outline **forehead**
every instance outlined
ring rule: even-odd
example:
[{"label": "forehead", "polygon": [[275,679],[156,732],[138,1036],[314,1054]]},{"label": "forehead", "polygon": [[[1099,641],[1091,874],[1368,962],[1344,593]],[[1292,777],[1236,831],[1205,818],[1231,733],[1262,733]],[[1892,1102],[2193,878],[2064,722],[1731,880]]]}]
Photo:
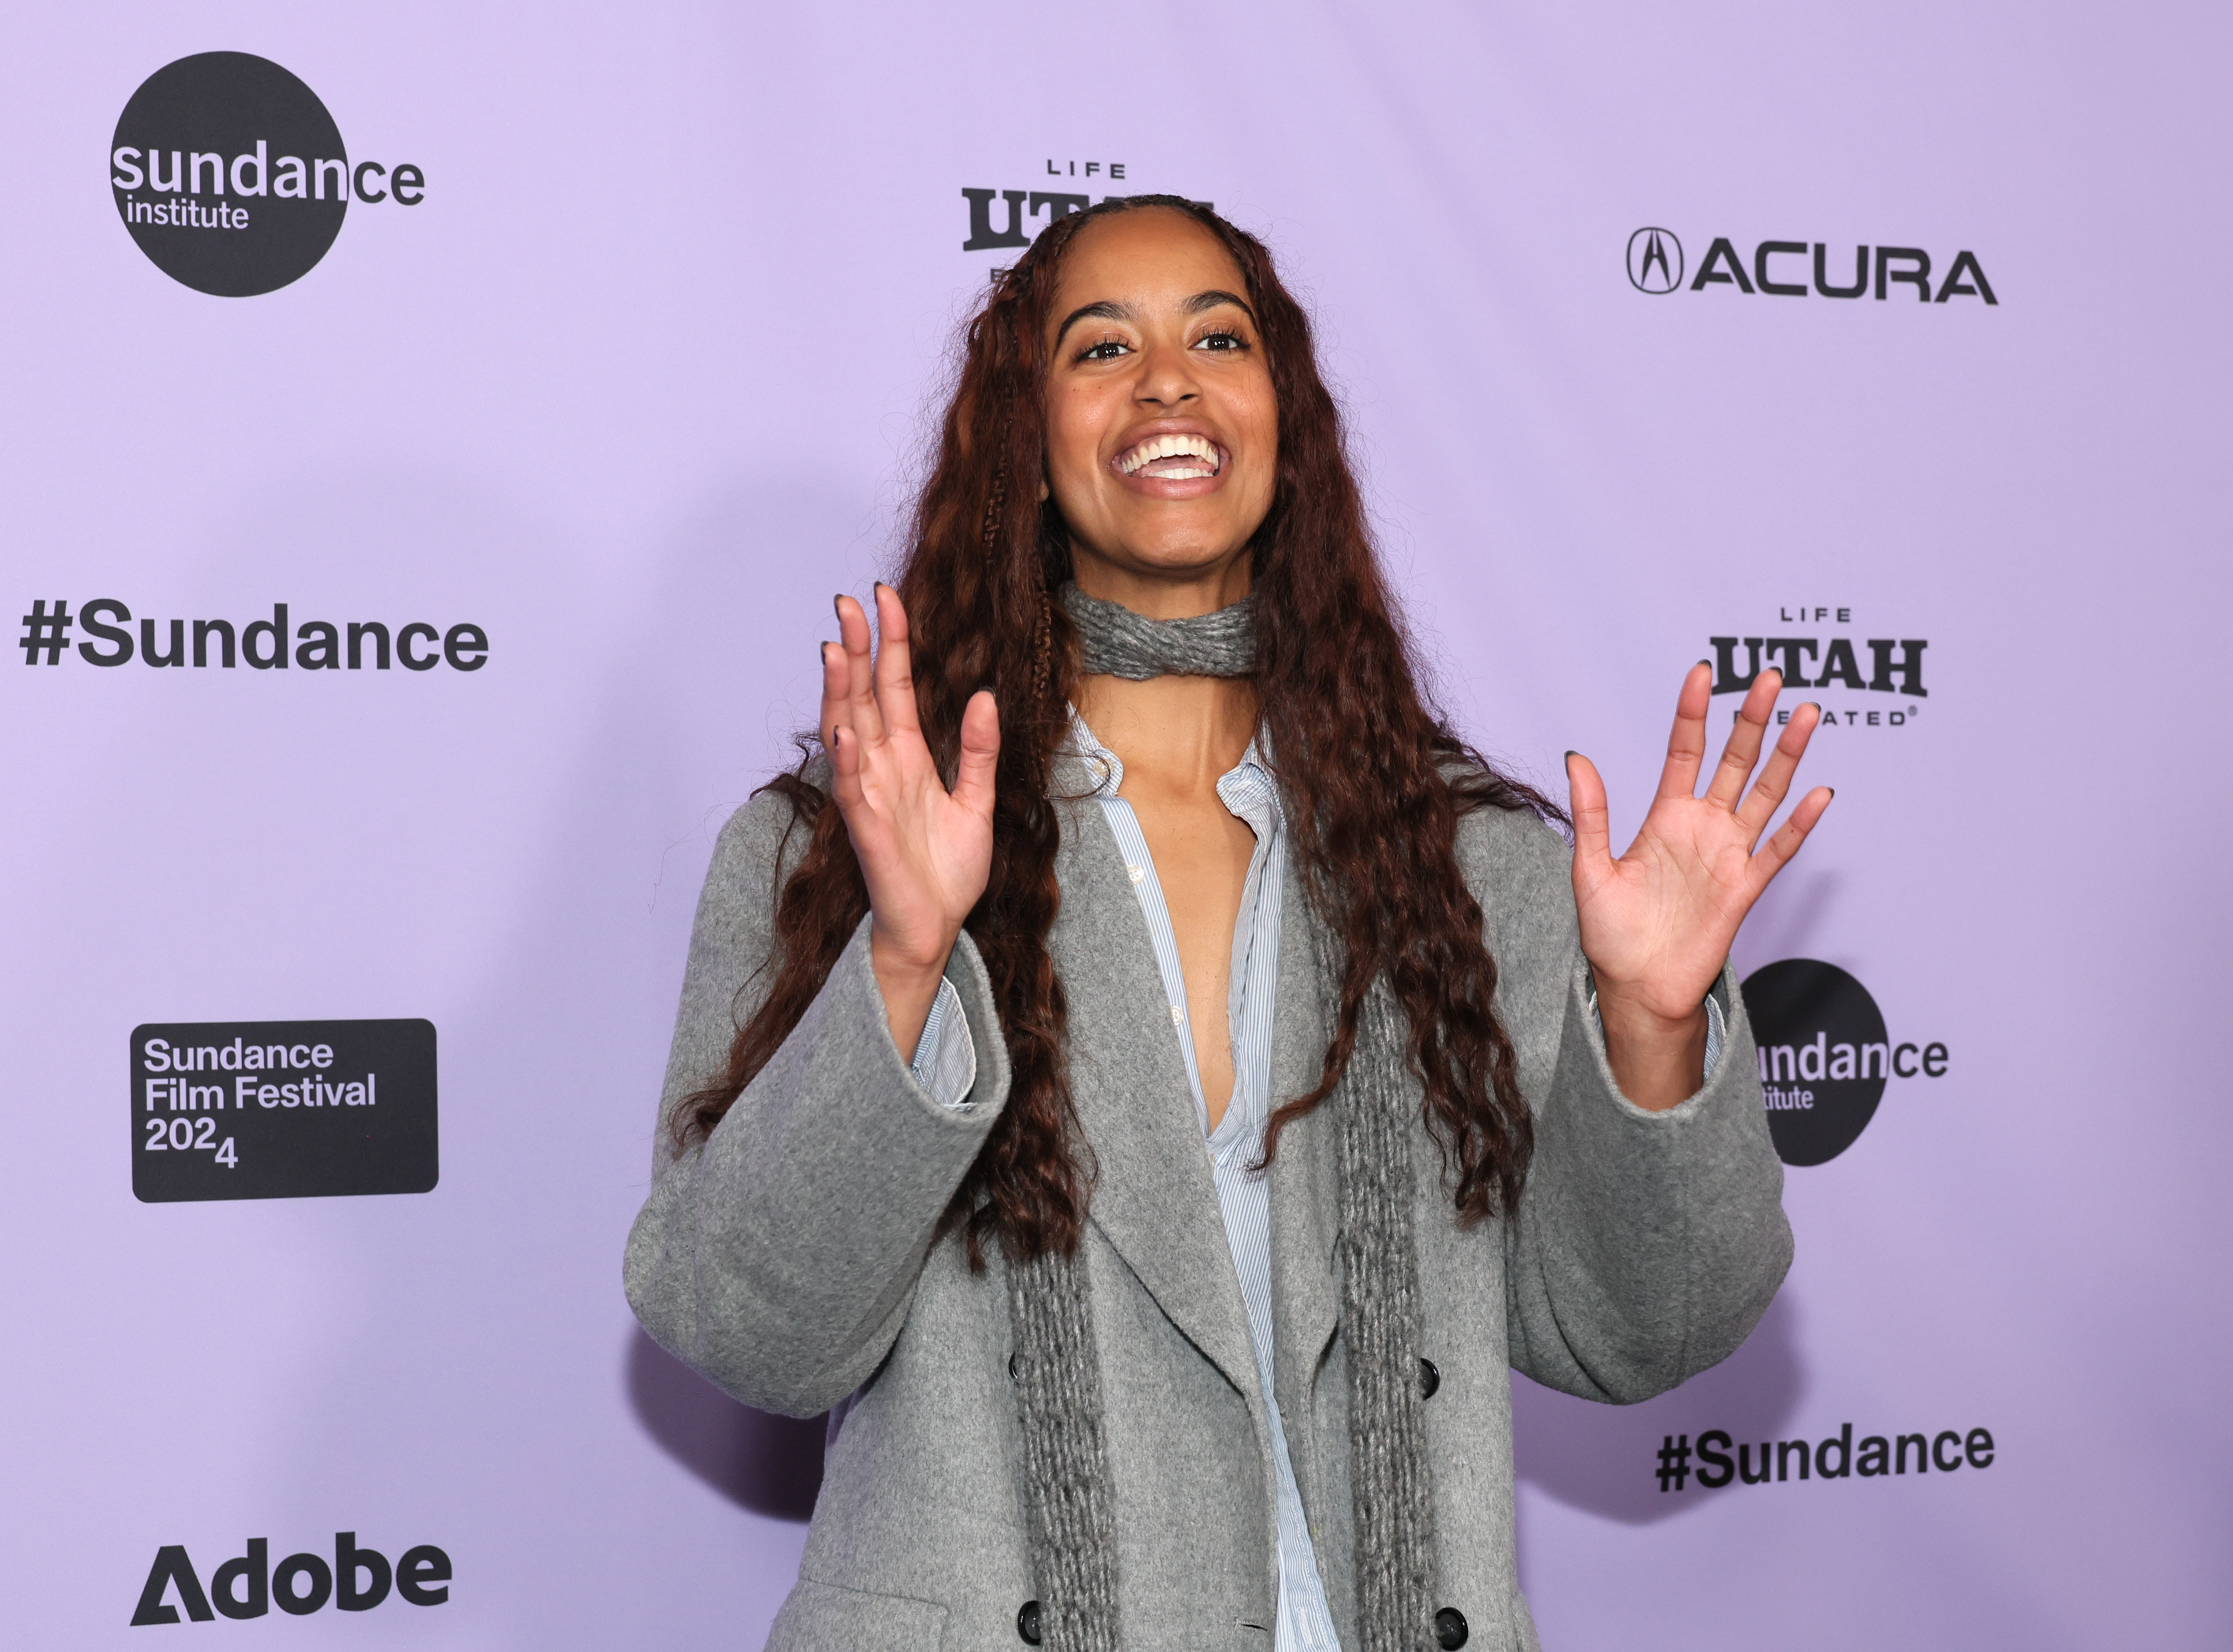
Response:
[{"label": "forehead", "polygon": [[1243,274],[1221,242],[1205,227],[1169,208],[1145,208],[1103,218],[1080,230],[1065,250],[1053,309],[1057,319],[1079,305],[1111,300],[1150,311],[1180,305],[1200,291],[1220,289],[1238,293],[1246,290]]}]

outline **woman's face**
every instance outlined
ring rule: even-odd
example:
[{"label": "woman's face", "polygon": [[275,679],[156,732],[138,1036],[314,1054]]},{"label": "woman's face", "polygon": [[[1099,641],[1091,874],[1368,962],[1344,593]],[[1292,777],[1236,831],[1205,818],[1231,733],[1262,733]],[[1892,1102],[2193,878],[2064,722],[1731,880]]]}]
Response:
[{"label": "woman's face", "polygon": [[1047,484],[1069,530],[1080,585],[1095,595],[1142,595],[1159,585],[1211,583],[1229,601],[1247,589],[1247,547],[1272,504],[1277,459],[1277,412],[1271,376],[1240,270],[1215,236],[1175,210],[1146,208],[1103,218],[1079,231],[1066,250],[1049,321]]}]

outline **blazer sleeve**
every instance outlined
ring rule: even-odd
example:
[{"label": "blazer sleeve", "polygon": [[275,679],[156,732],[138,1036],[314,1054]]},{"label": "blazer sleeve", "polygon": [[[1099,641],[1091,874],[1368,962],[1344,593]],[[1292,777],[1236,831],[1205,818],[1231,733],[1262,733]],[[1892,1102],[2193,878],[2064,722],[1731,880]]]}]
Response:
[{"label": "blazer sleeve", "polygon": [[805,844],[786,798],[764,792],[735,814],[722,831],[700,901],[660,1115],[653,1189],[628,1237],[623,1271],[628,1302],[652,1337],[725,1390],[757,1408],[805,1417],[826,1409],[860,1387],[895,1340],[941,1214],[1005,1106],[1010,1073],[989,981],[973,942],[962,935],[947,967],[980,1058],[965,1110],[941,1104],[920,1085],[893,1040],[869,959],[868,920],[857,927],[798,1025],[703,1143],[676,1153],[669,1127],[684,1098],[721,1072],[736,1031],[764,1000],[773,979],[772,915],[777,891]]},{"label": "blazer sleeve", "polygon": [[1782,1169],[1767,1128],[1753,1036],[1728,966],[1715,986],[1727,1033],[1700,1090],[1672,1109],[1654,1113],[1621,1096],[1611,1073],[1579,942],[1567,845],[1531,814],[1483,811],[1468,818],[1460,834],[1461,861],[1484,909],[1488,944],[1499,968],[1499,1010],[1515,1044],[1535,1126],[1534,1155],[1518,1206],[1503,1221],[1508,1337],[1513,1366],[1545,1385],[1594,1400],[1632,1403],[1668,1389],[1733,1353],[1759,1321],[1789,1267],[1793,1239],[1781,1205]]}]

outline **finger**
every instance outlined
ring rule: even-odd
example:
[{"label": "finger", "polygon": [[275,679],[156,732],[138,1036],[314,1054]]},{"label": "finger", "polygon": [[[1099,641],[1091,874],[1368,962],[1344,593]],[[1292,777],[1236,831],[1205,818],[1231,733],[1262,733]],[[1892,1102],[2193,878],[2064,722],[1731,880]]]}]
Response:
[{"label": "finger", "polygon": [[835,600],[842,641],[847,659],[847,681],[845,698],[851,728],[865,750],[880,745],[885,737],[884,723],[875,697],[870,631],[865,611],[854,597],[841,595]]},{"label": "finger", "polygon": [[877,608],[879,642],[875,668],[875,693],[889,732],[920,732],[917,707],[911,673],[911,656],[907,616],[896,590],[878,581],[874,592]]},{"label": "finger", "polygon": [[992,692],[981,689],[973,695],[964,709],[960,729],[960,752],[952,795],[955,802],[976,814],[989,818],[993,811],[996,789],[996,772],[1000,738],[996,700]]},{"label": "finger", "polygon": [[1808,701],[1794,710],[1752,790],[1736,813],[1736,818],[1755,837],[1763,831],[1788,792],[1796,768],[1822,716],[1819,705]]},{"label": "finger", "polygon": [[1789,862],[1833,799],[1833,789],[1820,785],[1804,796],[1784,824],[1751,859],[1755,892],[1762,888]]},{"label": "finger", "polygon": [[1708,799],[1725,809],[1734,810],[1754,767],[1782,682],[1781,672],[1772,667],[1760,672],[1741,705],[1722,758],[1706,795]]},{"label": "finger", "polygon": [[829,746],[832,769],[832,792],[843,813],[849,815],[863,795],[860,782],[862,762],[861,741],[856,731],[848,724],[842,721],[833,729]]},{"label": "finger", "polygon": [[1576,836],[1575,862],[1578,881],[1586,873],[1592,882],[1610,867],[1608,798],[1601,779],[1591,761],[1578,752],[1569,751],[1566,758],[1572,812]]},{"label": "finger", "polygon": [[819,647],[823,680],[818,725],[824,751],[832,752],[837,730],[847,719],[846,692],[848,680],[846,656],[841,643],[825,641]]},{"label": "finger", "polygon": [[1690,799],[1695,794],[1697,777],[1706,745],[1706,715],[1710,703],[1711,668],[1702,660],[1687,672],[1680,694],[1657,797]]}]

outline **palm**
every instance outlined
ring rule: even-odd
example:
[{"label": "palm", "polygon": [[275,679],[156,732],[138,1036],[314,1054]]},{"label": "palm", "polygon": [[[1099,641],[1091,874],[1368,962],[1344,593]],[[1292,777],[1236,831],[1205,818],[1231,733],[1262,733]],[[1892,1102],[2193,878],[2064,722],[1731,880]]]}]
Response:
[{"label": "palm", "polygon": [[1818,787],[1803,797],[1784,824],[1764,845],[1759,839],[1786,796],[1820,712],[1807,706],[1796,712],[1748,795],[1743,790],[1756,764],[1781,679],[1764,672],[1748,696],[1711,782],[1702,797],[1696,790],[1705,750],[1711,672],[1701,665],[1684,681],[1657,796],[1629,850],[1617,860],[1610,854],[1607,803],[1603,784],[1587,758],[1570,753],[1569,775],[1577,836],[1573,877],[1582,946],[1599,986],[1671,1023],[1694,1013],[1722,966],[1742,920],[1757,897],[1796,851],[1830,801],[1830,790]]},{"label": "palm", "polygon": [[833,761],[833,790],[868,888],[878,944],[895,962],[935,971],[986,887],[991,862],[993,772],[998,750],[997,719],[989,693],[973,697],[963,717],[960,754],[954,786],[948,790],[921,733],[915,706],[906,615],[895,591],[877,587],[881,645],[872,658],[867,615],[852,598],[838,599],[842,643],[824,646],[821,734]]}]

